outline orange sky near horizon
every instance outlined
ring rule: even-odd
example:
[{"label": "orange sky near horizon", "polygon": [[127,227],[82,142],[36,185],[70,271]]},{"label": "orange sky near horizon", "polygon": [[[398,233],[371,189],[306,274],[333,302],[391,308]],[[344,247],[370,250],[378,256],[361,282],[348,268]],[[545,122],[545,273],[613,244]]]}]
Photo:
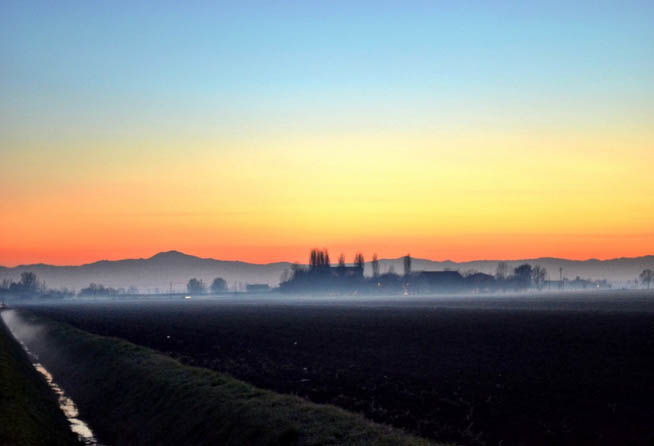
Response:
[{"label": "orange sky near horizon", "polygon": [[[252,263],[269,263],[281,261],[308,263],[308,251],[313,247],[328,249],[334,263],[340,253],[344,253],[348,262],[352,261],[356,252],[363,252],[367,262],[376,254],[381,258],[397,258],[408,253],[414,257],[435,260],[451,260],[459,262],[478,260],[513,260],[543,257],[555,257],[579,260],[586,260],[592,258],[603,260],[621,257],[636,257],[653,254],[642,247],[654,236],[648,234],[628,236],[600,235],[586,237],[579,235],[548,236],[528,235],[515,237],[507,236],[506,240],[482,234],[470,236],[465,240],[443,240],[435,247],[420,243],[415,244],[413,249],[406,249],[406,244],[388,244],[382,249],[378,249],[379,244],[364,243],[327,246],[316,245],[292,246],[185,246],[177,250],[194,256],[224,260],[237,260]],[[2,250],[3,260],[0,265],[9,267],[28,264],[41,263],[57,265],[79,265],[100,260],[118,260],[130,258],[148,258],[159,252],[170,250],[167,246],[144,247],[140,246],[100,247],[89,248],[85,246],[76,249],[64,250],[56,247],[50,250]],[[552,249],[557,240],[565,249]],[[533,240],[545,241],[541,244],[535,244]]]},{"label": "orange sky near horizon", "polygon": [[417,257],[442,260],[511,259],[550,256],[580,259],[646,255],[654,253],[654,186],[650,168],[654,159],[649,132],[634,133],[614,128],[597,132],[559,131],[504,132],[500,130],[408,133],[387,132],[328,135],[269,135],[251,139],[206,138],[187,145],[175,140],[121,141],[120,150],[113,148],[114,141],[96,141],[92,154],[85,150],[85,143],[72,141],[48,151],[11,153],[2,170],[2,190],[7,191],[0,205],[0,264],[12,265],[41,262],[56,264],[78,264],[104,259],[148,257],[158,252],[173,249],[200,256],[263,263],[275,261],[305,261],[311,247],[327,247],[335,258],[343,251],[349,260],[357,251],[389,258],[410,253]]}]

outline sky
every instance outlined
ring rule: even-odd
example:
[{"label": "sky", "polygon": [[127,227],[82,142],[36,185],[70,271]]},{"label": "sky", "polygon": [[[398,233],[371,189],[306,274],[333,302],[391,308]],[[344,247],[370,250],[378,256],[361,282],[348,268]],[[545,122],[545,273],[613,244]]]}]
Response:
[{"label": "sky", "polygon": [[2,1],[0,9],[0,265],[33,263],[78,264],[103,259],[147,257],[170,248],[205,257],[255,262],[306,261],[311,247],[327,247],[332,255],[396,257],[406,254],[437,260],[512,259],[551,256],[582,259],[654,254],[654,4],[650,1],[581,2],[296,1],[180,2]]}]

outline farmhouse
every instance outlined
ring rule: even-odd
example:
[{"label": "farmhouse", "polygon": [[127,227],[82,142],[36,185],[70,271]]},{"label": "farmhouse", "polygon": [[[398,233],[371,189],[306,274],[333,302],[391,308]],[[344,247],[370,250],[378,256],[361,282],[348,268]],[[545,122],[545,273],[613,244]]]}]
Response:
[{"label": "farmhouse", "polygon": [[465,276],[465,280],[468,287],[472,290],[478,292],[482,292],[493,291],[495,284],[495,280],[494,276],[488,274],[480,273],[476,273]]},{"label": "farmhouse", "polygon": [[459,291],[463,289],[465,285],[465,278],[457,271],[422,271],[414,274],[410,281],[410,287],[413,292],[421,293],[438,292],[448,292]]}]

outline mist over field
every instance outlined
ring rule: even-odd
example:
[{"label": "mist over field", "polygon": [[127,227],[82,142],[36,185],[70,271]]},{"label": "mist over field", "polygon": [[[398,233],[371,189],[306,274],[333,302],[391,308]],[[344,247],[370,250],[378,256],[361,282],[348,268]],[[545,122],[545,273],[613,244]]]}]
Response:
[{"label": "mist over field", "polygon": [[[224,261],[187,255],[177,251],[170,251],[157,254],[149,258],[112,261],[101,261],[78,266],[57,266],[41,264],[19,266],[10,268],[0,266],[0,279],[18,279],[21,272],[33,272],[49,286],[55,288],[67,287],[78,290],[94,282],[116,288],[138,287],[141,292],[152,293],[156,291],[163,293],[172,289],[176,292],[184,292],[189,278],[196,277],[208,284],[216,277],[224,278],[230,288],[236,283],[263,283],[277,287],[284,272],[289,272],[294,265],[288,261],[268,264],[255,264],[244,262]],[[634,287],[634,281],[643,269],[654,268],[654,255],[634,258],[624,258],[609,260],[588,260],[584,261],[549,258],[506,260],[509,269],[524,263],[542,265],[548,272],[548,278],[558,280],[560,269],[565,277],[572,279],[579,278],[597,280],[605,279],[620,287]],[[441,261],[413,258],[414,270],[436,271],[445,270],[465,272],[474,271],[494,275],[500,260],[485,260],[465,262]],[[403,258],[378,260],[381,272],[392,270],[402,272]],[[364,266],[364,275],[372,276],[372,267],[369,260]]]},{"label": "mist over field", "polygon": [[43,334],[43,330],[40,326],[32,324],[26,324],[14,309],[0,312],[0,317],[4,323],[10,330],[14,336],[22,342],[31,344],[39,342]]}]

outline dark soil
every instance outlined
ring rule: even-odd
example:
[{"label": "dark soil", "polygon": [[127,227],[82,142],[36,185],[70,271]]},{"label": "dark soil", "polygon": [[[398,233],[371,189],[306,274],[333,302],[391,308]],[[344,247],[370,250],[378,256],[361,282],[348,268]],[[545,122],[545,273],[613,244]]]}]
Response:
[{"label": "dark soil", "polygon": [[265,388],[301,395],[315,402],[330,403],[365,414],[370,419],[396,426],[424,437],[463,444],[515,445],[654,444],[654,296],[626,294],[592,299],[587,297],[463,299],[415,299],[408,301],[325,302],[199,301],[77,303],[32,308],[39,314],[67,322],[94,333],[121,337],[157,349],[188,364],[215,369]]}]

